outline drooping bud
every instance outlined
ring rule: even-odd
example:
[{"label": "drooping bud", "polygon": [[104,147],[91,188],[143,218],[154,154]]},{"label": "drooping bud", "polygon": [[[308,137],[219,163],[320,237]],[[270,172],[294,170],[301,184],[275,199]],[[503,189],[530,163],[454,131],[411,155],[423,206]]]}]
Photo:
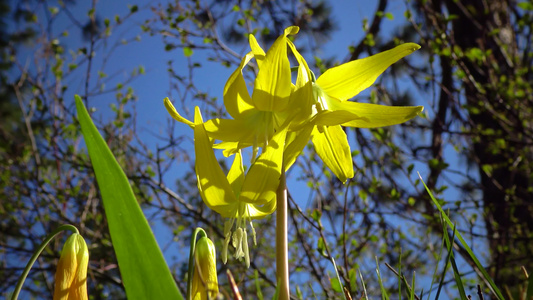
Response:
[{"label": "drooping bud", "polygon": [[89,259],[89,255],[87,246],[83,238],[80,234],[74,233],[67,240],[63,248],[57,267],[55,278],[54,300],[84,300],[88,299],[87,288],[87,271]]},{"label": "drooping bud", "polygon": [[193,300],[199,300],[216,299],[218,292],[218,284],[216,264],[216,251],[213,242],[208,238],[204,236],[199,239],[196,243],[194,256],[195,258],[195,264],[192,282],[192,291],[191,296]]}]

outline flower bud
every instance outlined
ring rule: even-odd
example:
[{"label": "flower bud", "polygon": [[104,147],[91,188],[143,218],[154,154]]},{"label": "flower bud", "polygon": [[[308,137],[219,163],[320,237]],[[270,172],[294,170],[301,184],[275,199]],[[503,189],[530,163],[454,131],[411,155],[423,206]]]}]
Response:
[{"label": "flower bud", "polygon": [[192,291],[191,295],[193,300],[199,300],[216,299],[218,292],[218,284],[216,264],[216,251],[213,242],[208,238],[204,236],[199,239],[196,244],[194,258],[195,256],[195,263],[192,284]]},{"label": "flower bud", "polygon": [[87,246],[83,238],[80,234],[74,233],[67,240],[63,248],[57,267],[55,278],[54,300],[84,300],[88,299],[87,290],[87,271],[89,259],[89,255]]}]

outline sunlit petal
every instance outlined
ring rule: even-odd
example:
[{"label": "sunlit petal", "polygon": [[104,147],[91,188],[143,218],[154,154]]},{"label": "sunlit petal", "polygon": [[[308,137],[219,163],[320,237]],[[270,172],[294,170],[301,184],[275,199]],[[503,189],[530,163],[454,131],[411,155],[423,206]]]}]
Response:
[{"label": "sunlit petal", "polygon": [[257,129],[253,126],[249,126],[249,122],[253,120],[252,118],[240,119],[221,119],[217,118],[209,120],[204,123],[204,127],[208,134],[212,139],[219,140],[227,142],[246,142],[253,143]]},{"label": "sunlit petal", "polygon": [[261,48],[256,39],[251,33],[249,36],[249,43],[254,57],[258,65],[258,68],[261,69],[261,67],[266,55],[263,49]]},{"label": "sunlit petal", "polygon": [[291,92],[291,76],[290,63],[287,56],[287,41],[286,36],[290,34],[294,34],[298,32],[298,27],[293,26],[286,29],[283,35],[279,37],[268,51],[262,64],[254,84],[254,90],[252,96],[252,100],[256,108],[263,111],[282,111],[286,109],[288,104],[288,100]]},{"label": "sunlit petal", "polygon": [[203,200],[206,205],[224,217],[233,217],[236,209],[237,200],[233,192],[232,188],[218,162],[213,152],[212,145],[203,124],[203,122],[198,106],[195,109],[195,124],[194,128],[195,148],[196,162],[195,166],[198,183],[198,187]]},{"label": "sunlit petal", "polygon": [[242,156],[240,152],[241,151],[237,151],[235,155],[234,161],[228,173],[227,178],[237,198],[238,198],[243,185],[245,176],[244,175],[244,170],[242,160]]},{"label": "sunlit petal", "polygon": [[382,73],[391,65],[400,59],[412,53],[421,47],[414,43],[405,43],[390,50],[382,52],[372,56],[365,58],[349,62],[333,68],[329,69],[317,79],[316,83],[331,97],[337,98],[342,101],[352,98],[360,92],[373,84],[377,78]]},{"label": "sunlit petal", "polygon": [[182,117],[177,111],[173,105],[170,101],[168,97],[164,99],[164,104],[167,110],[172,117],[176,120],[180,122],[188,125],[192,128],[194,128],[194,123]]},{"label": "sunlit petal", "polygon": [[285,150],[284,155],[284,162],[285,170],[287,170],[291,167],[305,147],[308,143],[310,138],[313,131],[314,126],[306,126],[301,129],[302,130],[291,132],[287,134]]},{"label": "sunlit petal", "polygon": [[312,139],[316,152],[325,164],[344,184],[347,179],[354,177],[353,165],[350,148],[347,140],[347,136],[339,124],[335,126],[322,126],[314,130]]},{"label": "sunlit petal", "polygon": [[242,72],[242,70],[248,63],[253,56],[252,51],[243,57],[239,66],[232,74],[229,78],[225,85],[223,94],[224,104],[229,114],[234,118],[239,118],[248,111],[253,109],[251,98],[248,92],[246,84]]},{"label": "sunlit petal", "polygon": [[245,216],[250,218],[253,219],[260,219],[265,217],[273,213],[276,209],[276,201],[275,197],[266,203],[261,205],[253,204],[247,204],[247,209],[248,209]]},{"label": "sunlit petal", "polygon": [[[340,100],[330,98],[328,103],[333,110],[346,112],[357,116],[350,121],[336,124],[341,124],[344,126],[364,128],[373,128],[399,124],[407,121],[417,116],[423,110],[423,106],[389,106],[365,103],[361,103],[349,101],[338,101]],[[346,120],[339,117],[339,121],[343,121]]]},{"label": "sunlit petal", "polygon": [[246,176],[240,196],[240,200],[247,203],[253,203],[258,205],[262,205],[275,198],[277,188],[279,184],[279,180],[281,173],[281,169],[283,158],[283,153],[287,131],[287,127],[276,133],[269,142],[265,150],[252,165]]},{"label": "sunlit petal", "polygon": [[312,107],[314,103],[312,87],[311,72],[304,58],[299,53],[294,45],[291,41],[287,41],[288,44],[298,62],[298,67],[296,83],[290,97],[289,106],[289,111],[293,112],[294,117],[292,121],[294,126],[295,125],[302,122],[312,114]]}]

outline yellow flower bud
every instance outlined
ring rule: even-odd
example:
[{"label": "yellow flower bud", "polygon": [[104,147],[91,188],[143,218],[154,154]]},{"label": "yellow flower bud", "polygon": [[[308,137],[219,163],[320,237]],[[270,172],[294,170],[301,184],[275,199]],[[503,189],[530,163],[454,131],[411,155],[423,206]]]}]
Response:
[{"label": "yellow flower bud", "polygon": [[63,248],[56,271],[55,280],[54,300],[84,300],[88,299],[87,290],[87,271],[89,259],[89,255],[87,246],[83,238],[80,234],[74,233],[67,240]]},{"label": "yellow flower bud", "polygon": [[193,300],[199,300],[216,299],[218,292],[218,284],[216,264],[216,251],[213,242],[208,238],[204,236],[198,240],[196,244],[194,258],[195,256],[195,264],[192,282],[192,291],[191,296]]}]

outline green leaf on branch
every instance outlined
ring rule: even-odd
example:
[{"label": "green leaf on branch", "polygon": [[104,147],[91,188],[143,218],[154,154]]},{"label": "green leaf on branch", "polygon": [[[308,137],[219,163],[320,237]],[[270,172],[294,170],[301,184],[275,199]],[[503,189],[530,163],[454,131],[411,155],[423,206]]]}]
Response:
[{"label": "green leaf on branch", "polygon": [[189,47],[184,47],[183,50],[185,57],[189,57],[192,56],[193,52],[193,50]]}]

